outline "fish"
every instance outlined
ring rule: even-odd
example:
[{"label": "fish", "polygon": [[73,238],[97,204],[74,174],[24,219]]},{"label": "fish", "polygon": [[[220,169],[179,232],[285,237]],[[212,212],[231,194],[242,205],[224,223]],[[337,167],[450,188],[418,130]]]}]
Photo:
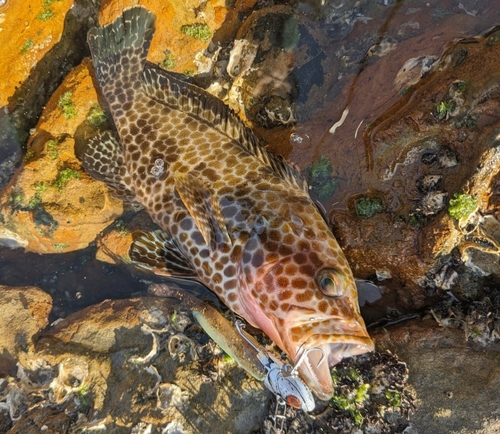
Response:
[{"label": "fish", "polygon": [[344,358],[372,351],[374,347],[360,312],[355,282],[347,260],[322,214],[310,196],[307,183],[297,167],[270,153],[234,112],[221,101],[202,89],[148,62],[146,58],[155,29],[155,15],[141,5],[126,9],[112,23],[90,29],[87,39],[91,53],[96,79],[117,131],[104,131],[89,142],[82,156],[83,167],[92,177],[107,184],[118,198],[142,206],[158,226],[157,231],[136,233],[129,254],[134,263],[156,273],[200,282],[213,291],[226,306],[253,326],[260,329],[295,363],[299,360],[298,375],[319,399],[326,400],[333,396],[333,385],[329,368]]}]

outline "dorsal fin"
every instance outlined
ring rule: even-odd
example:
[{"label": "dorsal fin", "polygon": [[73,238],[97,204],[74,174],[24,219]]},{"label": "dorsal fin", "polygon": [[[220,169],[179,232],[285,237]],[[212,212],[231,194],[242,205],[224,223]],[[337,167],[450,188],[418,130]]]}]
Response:
[{"label": "dorsal fin", "polygon": [[199,87],[179,79],[171,74],[152,65],[147,64],[142,76],[146,93],[152,98],[159,100],[171,107],[191,114],[227,136],[238,144],[242,150],[260,159],[262,163],[268,166],[277,176],[308,193],[309,193],[307,183],[296,166],[287,163],[281,156],[275,157],[262,145],[253,133],[232,110],[220,100]]}]

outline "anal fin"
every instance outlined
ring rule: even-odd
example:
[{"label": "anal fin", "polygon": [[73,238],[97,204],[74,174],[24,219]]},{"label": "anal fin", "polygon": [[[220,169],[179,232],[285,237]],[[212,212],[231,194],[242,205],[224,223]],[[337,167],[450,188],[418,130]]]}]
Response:
[{"label": "anal fin", "polygon": [[196,273],[190,262],[179,248],[173,239],[166,234],[161,230],[156,230],[152,232],[137,231],[133,233],[133,237],[134,241],[130,248],[129,256],[134,263],[141,267],[149,270],[158,275],[185,277],[196,278]]},{"label": "anal fin", "polygon": [[105,183],[114,190],[114,196],[122,200],[130,202],[134,202],[135,194],[131,186],[131,179],[127,170],[123,153],[123,149],[115,131],[103,131],[89,141],[84,152],[82,162],[84,169],[95,179]]}]

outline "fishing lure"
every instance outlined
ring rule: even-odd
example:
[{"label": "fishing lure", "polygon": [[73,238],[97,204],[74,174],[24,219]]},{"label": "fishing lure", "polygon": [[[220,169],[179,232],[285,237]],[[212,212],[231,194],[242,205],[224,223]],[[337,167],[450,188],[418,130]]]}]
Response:
[{"label": "fishing lure", "polygon": [[260,346],[247,335],[243,331],[244,326],[242,322],[238,320],[235,324],[239,334],[257,351],[257,357],[267,371],[264,381],[264,385],[273,393],[278,397],[278,403],[283,404],[285,403],[295,408],[310,412],[315,408],[315,402],[311,391],[302,380],[298,376],[298,368],[305,359],[308,353],[312,351],[319,351],[323,354],[318,364],[322,363],[324,359],[324,354],[322,350],[317,348],[304,349],[302,345],[299,349],[301,353],[294,367],[289,364],[283,362]]}]

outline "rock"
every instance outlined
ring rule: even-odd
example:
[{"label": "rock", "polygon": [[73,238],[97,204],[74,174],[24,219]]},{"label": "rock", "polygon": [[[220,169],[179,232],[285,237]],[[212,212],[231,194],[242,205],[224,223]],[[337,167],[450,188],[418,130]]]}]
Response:
[{"label": "rock", "polygon": [[12,123],[5,107],[0,110],[0,191],[5,187],[21,164],[22,160],[22,156],[21,147],[18,139],[17,132],[12,124]]},{"label": "rock", "polygon": [[113,198],[105,185],[94,180],[84,172],[75,154],[75,144],[84,142],[106,124],[106,117],[99,105],[92,81],[90,60],[86,60],[71,72],[49,101],[29,142],[25,162],[9,185],[0,193],[0,237],[4,245],[23,246],[26,250],[41,253],[60,253],[84,248],[95,239],[96,235],[122,213],[123,203]]},{"label": "rock", "polygon": [[25,4],[7,0],[5,8],[0,8],[0,43],[3,48],[0,69],[2,80],[0,84],[0,107],[7,106],[12,123],[19,136],[20,143],[24,143],[28,136],[28,132],[35,124],[46,102],[68,72],[81,61],[87,51],[85,41],[87,32],[92,22],[95,22],[97,13],[94,3],[88,0],[64,0],[60,1],[31,2],[28,9]]},{"label": "rock", "polygon": [[[139,432],[143,429],[153,430],[169,425],[183,432],[222,432],[248,433],[257,426],[268,394],[259,383],[233,364],[225,360],[223,354],[190,318],[175,300],[146,297],[126,300],[109,300],[85,309],[53,324],[43,332],[36,345],[36,352],[24,357],[16,380],[8,383],[9,396],[15,392],[21,404],[9,413],[13,421],[12,432],[22,432],[28,426],[39,431],[58,432],[62,427],[85,430],[98,425],[114,432]],[[31,392],[33,385],[44,392],[44,399],[33,401],[36,397]]]},{"label": "rock", "polygon": [[500,369],[498,362],[500,355],[500,345],[498,341],[485,347],[464,339],[464,332],[454,328],[439,327],[434,320],[423,320],[404,323],[378,330],[372,334],[378,350],[390,350],[407,362],[410,374],[409,381],[416,390],[417,398],[417,410],[410,420],[418,433],[452,434],[457,433],[477,433],[492,434],[497,432],[500,425],[497,392],[500,385]]},{"label": "rock", "polygon": [[[500,101],[491,86],[500,78],[500,70],[495,59],[500,53],[500,45],[497,41],[500,30],[497,29],[474,39],[474,45],[467,39],[451,44],[432,70],[394,106],[370,124],[364,134],[368,170],[363,181],[370,189],[365,193],[377,197],[384,205],[383,210],[368,219],[361,219],[356,211],[355,194],[348,199],[346,211],[333,211],[331,221],[357,276],[366,278],[375,275],[379,269],[387,269],[399,290],[400,299],[406,307],[423,308],[428,289],[450,289],[454,284],[443,287],[436,277],[452,260],[456,274],[477,273],[477,269],[461,265],[469,260],[466,249],[484,250],[485,242],[493,255],[498,241],[487,234],[487,225],[480,215],[492,211],[489,202],[500,167],[499,152],[497,148],[497,132],[500,125]],[[459,209],[451,211],[451,207],[467,200],[475,204],[462,215]],[[456,247],[459,251],[458,259],[451,254]]]},{"label": "rock", "polygon": [[[147,0],[140,3],[156,15],[156,28],[162,30],[155,32],[148,55],[148,60],[167,69],[186,74],[192,75],[198,72],[198,63],[203,56],[203,51],[207,48],[214,33],[224,22],[227,12],[224,0],[190,0],[183,2],[171,2],[167,4],[158,0]],[[99,23],[103,25],[113,21],[122,12],[125,7],[138,4],[132,0],[103,2],[99,16]]]},{"label": "rock", "polygon": [[325,75],[325,67],[333,65],[325,60],[329,56],[334,57],[330,41],[320,27],[303,15],[298,15],[293,7],[280,5],[255,10],[242,25],[236,36],[236,41],[245,41],[247,49],[242,50],[241,55],[233,49],[233,55],[228,66],[228,72],[236,78],[232,88],[241,87],[241,100],[247,117],[256,125],[268,128],[275,126],[291,125],[310,116],[313,108],[310,104],[318,101],[324,93],[324,89],[331,86],[331,80],[336,79],[336,70],[330,70]]},{"label": "rock", "polygon": [[130,217],[130,215],[125,215],[111,226],[101,233],[96,240],[97,250],[96,258],[101,261],[111,263],[124,263],[129,264],[130,260],[129,253],[130,247],[133,242],[133,233],[136,231],[153,231],[158,229],[149,216],[145,211],[141,211]]},{"label": "rock", "polygon": [[38,288],[34,287],[14,288],[0,285],[0,304],[2,308],[2,314],[0,318],[0,376],[13,375],[16,371],[15,367],[17,360],[23,360],[27,354],[33,353],[35,341],[38,333],[48,325],[48,317],[52,307],[52,300],[50,296]]},{"label": "rock", "polygon": [[[81,168],[79,157],[86,142],[100,130],[110,128],[105,113],[99,105],[92,79],[93,72],[91,62],[86,60],[68,75],[48,103],[29,142],[24,166],[19,170],[15,178],[0,195],[0,243],[12,247],[23,247],[27,250],[40,253],[62,253],[83,248],[93,241],[98,233],[124,211],[122,203],[112,198],[107,188],[101,183],[93,181]],[[163,5],[156,1],[144,4],[157,14],[157,25],[168,32],[157,32],[148,58],[155,63],[165,65],[166,56],[174,62],[175,66],[169,64],[170,69],[195,72],[199,54],[206,48],[213,33],[223,22],[225,15],[224,1],[216,1],[205,3],[194,1],[192,5],[171,6],[165,10]],[[107,2],[101,10],[101,22],[105,23],[112,20],[126,5]],[[171,50],[173,40],[176,48]]]}]

